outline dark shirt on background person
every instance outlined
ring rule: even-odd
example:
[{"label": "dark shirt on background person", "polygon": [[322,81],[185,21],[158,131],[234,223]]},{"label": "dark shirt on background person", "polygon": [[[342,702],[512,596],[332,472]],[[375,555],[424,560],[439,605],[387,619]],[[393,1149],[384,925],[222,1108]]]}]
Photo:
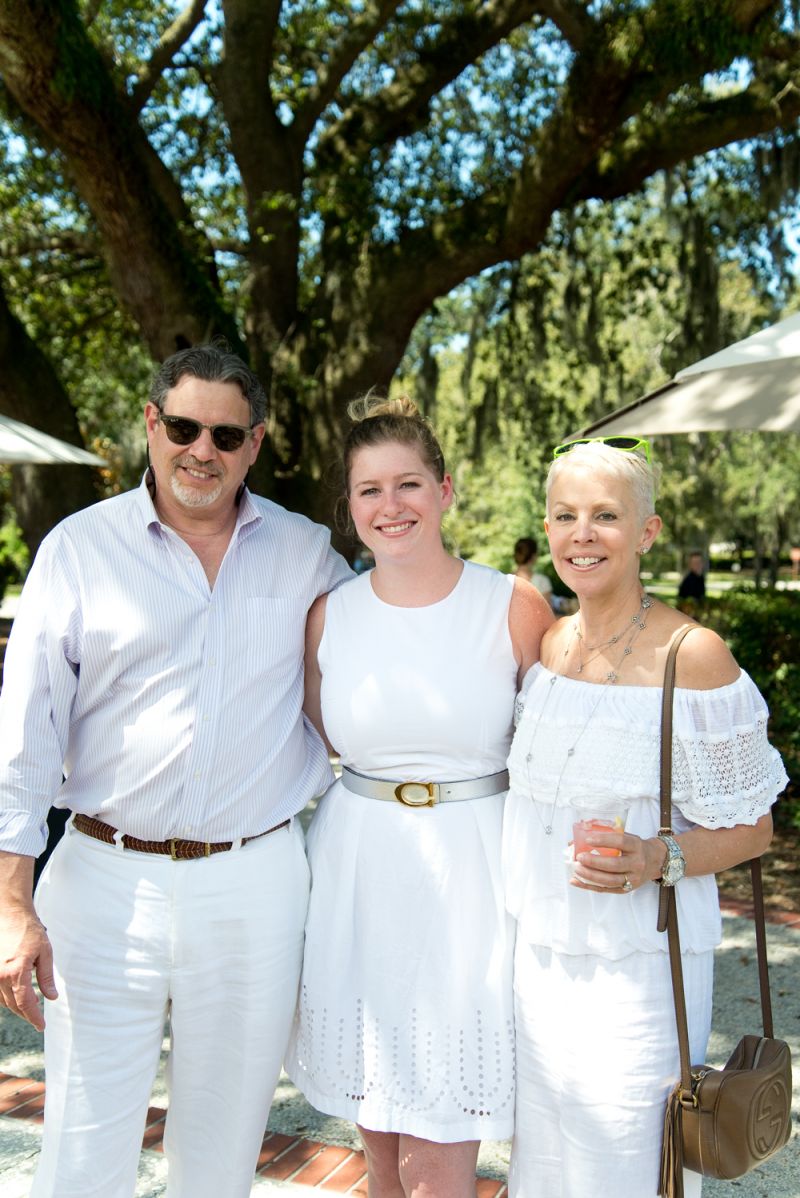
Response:
[{"label": "dark shirt on background person", "polygon": [[703,556],[699,553],[693,553],[689,556],[688,569],[679,586],[678,597],[682,599],[688,599],[703,602],[706,596],[705,577],[703,567]]}]

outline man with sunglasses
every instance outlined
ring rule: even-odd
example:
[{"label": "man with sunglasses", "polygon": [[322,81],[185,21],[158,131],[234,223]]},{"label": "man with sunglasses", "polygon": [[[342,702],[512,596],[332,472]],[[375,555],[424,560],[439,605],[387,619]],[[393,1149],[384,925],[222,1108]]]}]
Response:
[{"label": "man with sunglasses", "polygon": [[[46,537],[28,578],[8,648],[0,710],[0,1003],[41,1029],[45,1022],[46,1107],[42,1153],[32,1192],[33,1198],[127,1198],[133,1194],[149,1098],[167,1019],[170,1027],[169,1106],[164,1141],[170,1172],[168,1193],[179,1198],[246,1198],[251,1183],[295,1005],[309,874],[295,814],[332,779],[326,751],[302,715],[304,623],[312,601],[350,575],[346,563],[331,549],[328,531],[249,492],[244,481],[264,439],[265,395],[257,379],[236,356],[212,344],[178,352],[157,371],[145,411],[150,466],[140,487],[66,519]],[[75,812],[30,901],[33,861],[43,848],[50,803]],[[32,986],[33,972],[46,1001],[44,1014]]]}]

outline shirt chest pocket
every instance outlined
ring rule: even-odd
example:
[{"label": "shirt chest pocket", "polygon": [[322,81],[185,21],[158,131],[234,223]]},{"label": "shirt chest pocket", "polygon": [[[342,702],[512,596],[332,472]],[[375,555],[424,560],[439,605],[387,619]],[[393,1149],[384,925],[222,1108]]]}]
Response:
[{"label": "shirt chest pocket", "polygon": [[307,613],[301,598],[283,597],[255,597],[245,599],[246,636],[250,670],[272,678],[282,677],[295,673],[301,668],[304,645],[305,624]]}]

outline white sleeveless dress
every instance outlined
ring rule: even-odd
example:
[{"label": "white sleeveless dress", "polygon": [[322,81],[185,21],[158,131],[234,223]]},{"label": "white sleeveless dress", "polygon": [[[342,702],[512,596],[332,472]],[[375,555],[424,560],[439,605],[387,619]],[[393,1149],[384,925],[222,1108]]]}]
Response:
[{"label": "white sleeveless dress", "polygon": [[[299,1006],[286,1063],[287,1072],[315,1107],[375,1130],[401,1132],[439,1142],[508,1138],[513,1130],[514,1076],[511,922],[505,911],[500,873],[501,825],[505,794],[417,809],[352,794],[337,781],[320,802],[308,836],[312,886]],[[345,584],[328,596],[324,633],[318,654],[322,675],[322,712],[326,730],[342,761],[360,773],[393,780],[448,781],[485,776],[504,769],[511,737],[517,669],[507,626],[513,579],[467,561],[457,585],[444,600],[423,608],[395,607],[376,598],[369,573]]]}]

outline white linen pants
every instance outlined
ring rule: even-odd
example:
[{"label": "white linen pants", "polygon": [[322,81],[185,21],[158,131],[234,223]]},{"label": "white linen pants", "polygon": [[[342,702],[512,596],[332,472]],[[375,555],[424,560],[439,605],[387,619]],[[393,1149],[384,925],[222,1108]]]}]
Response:
[{"label": "white linen pants", "polygon": [[[515,1000],[517,1067],[516,1123],[509,1174],[509,1198],[585,1198],[589,1195],[622,1195],[626,1198],[656,1198],[664,1112],[667,1095],[679,1077],[679,1062],[668,954],[637,952],[615,961],[589,955],[567,955],[524,943],[518,936],[515,959]],[[692,1062],[704,1061],[710,1026],[713,979],[713,952],[682,955]],[[700,1198],[701,1176],[684,1170],[685,1198]]]},{"label": "white linen pants", "polygon": [[163,1147],[169,1163],[168,1198],[245,1198],[250,1195],[255,1167],[293,1016],[300,971],[309,879],[300,826],[293,824],[231,851],[187,862],[132,852],[86,837],[69,826],[44,871],[36,893],[36,906],[53,945],[58,999],[45,1004],[46,1103],[42,1152],[31,1195],[39,1198],[132,1198],[147,1110],[168,1017],[171,1043],[167,1072],[169,1099]]}]

